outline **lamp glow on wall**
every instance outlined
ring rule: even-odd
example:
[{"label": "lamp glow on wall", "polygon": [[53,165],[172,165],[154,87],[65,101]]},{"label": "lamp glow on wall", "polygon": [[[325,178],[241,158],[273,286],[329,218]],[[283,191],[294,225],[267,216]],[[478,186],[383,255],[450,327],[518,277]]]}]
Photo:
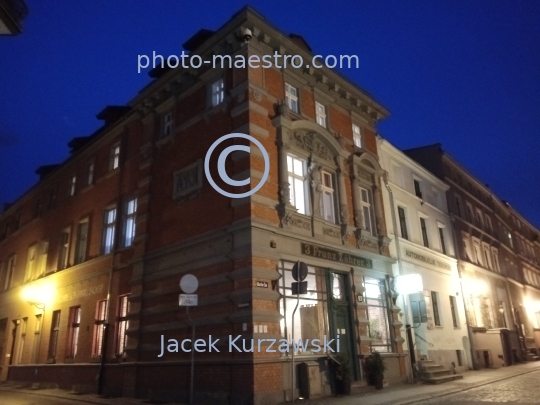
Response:
[{"label": "lamp glow on wall", "polygon": [[395,278],[395,287],[397,292],[402,295],[407,295],[423,291],[423,283],[422,278],[420,274],[407,274],[405,275],[400,275]]},{"label": "lamp glow on wall", "polygon": [[27,285],[22,289],[21,294],[22,299],[35,306],[42,309],[49,304],[54,296],[54,286],[49,282],[43,282],[43,283]]}]

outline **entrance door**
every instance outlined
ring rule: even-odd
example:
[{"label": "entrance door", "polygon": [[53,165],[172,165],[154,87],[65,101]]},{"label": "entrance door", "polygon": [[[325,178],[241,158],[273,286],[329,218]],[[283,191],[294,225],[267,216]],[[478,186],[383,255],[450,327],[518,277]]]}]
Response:
[{"label": "entrance door", "polygon": [[354,346],[354,339],[351,319],[350,298],[350,286],[348,274],[337,272],[331,270],[328,272],[329,312],[329,320],[330,334],[329,339],[336,339],[336,345],[333,345],[333,349],[337,351],[337,338],[339,334],[339,352],[348,354],[353,368],[354,378],[358,378],[358,365],[356,359],[356,352]]}]

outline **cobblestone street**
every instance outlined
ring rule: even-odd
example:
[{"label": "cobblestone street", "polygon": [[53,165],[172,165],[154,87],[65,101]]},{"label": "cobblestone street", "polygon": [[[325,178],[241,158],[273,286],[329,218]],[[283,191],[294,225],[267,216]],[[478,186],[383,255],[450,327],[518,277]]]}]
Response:
[{"label": "cobblestone street", "polygon": [[462,393],[455,394],[436,399],[420,402],[419,405],[438,404],[454,404],[471,405],[487,403],[496,404],[510,403],[521,404],[540,404],[540,392],[539,388],[540,382],[540,371],[539,371],[515,377],[502,381],[469,390]]}]

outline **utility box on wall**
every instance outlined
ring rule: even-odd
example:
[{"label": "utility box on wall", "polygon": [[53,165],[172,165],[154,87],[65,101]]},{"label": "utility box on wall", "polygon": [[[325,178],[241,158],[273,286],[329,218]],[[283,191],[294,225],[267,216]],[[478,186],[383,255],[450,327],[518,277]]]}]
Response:
[{"label": "utility box on wall", "polygon": [[300,392],[300,396],[306,399],[308,399],[322,394],[322,384],[320,371],[319,367],[319,363],[312,361],[308,361],[299,364],[298,369],[299,384]]}]

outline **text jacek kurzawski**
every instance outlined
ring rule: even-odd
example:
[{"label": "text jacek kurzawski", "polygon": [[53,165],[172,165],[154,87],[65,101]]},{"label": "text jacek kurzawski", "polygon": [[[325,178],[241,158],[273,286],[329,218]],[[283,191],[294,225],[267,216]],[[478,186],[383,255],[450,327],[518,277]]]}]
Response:
[{"label": "text jacek kurzawski", "polygon": [[[242,335],[229,335],[228,340],[228,352],[259,352],[263,351],[268,353],[279,352],[286,353],[292,349],[296,352],[300,351],[305,352],[309,350],[313,353],[339,352],[340,344],[339,335],[334,339],[328,340],[325,334],[322,339],[300,339],[290,342],[286,339],[242,339]],[[165,352],[173,353],[184,352],[190,352],[194,350],[197,352],[220,352],[215,345],[222,339],[213,339],[210,334],[207,340],[203,339],[197,339],[193,343],[191,339],[185,339],[181,341],[174,339],[167,339],[167,343],[165,343],[165,336],[161,334],[161,353],[156,357],[162,357]],[[336,351],[330,345],[336,342]],[[260,348],[263,343],[266,348]]]}]

